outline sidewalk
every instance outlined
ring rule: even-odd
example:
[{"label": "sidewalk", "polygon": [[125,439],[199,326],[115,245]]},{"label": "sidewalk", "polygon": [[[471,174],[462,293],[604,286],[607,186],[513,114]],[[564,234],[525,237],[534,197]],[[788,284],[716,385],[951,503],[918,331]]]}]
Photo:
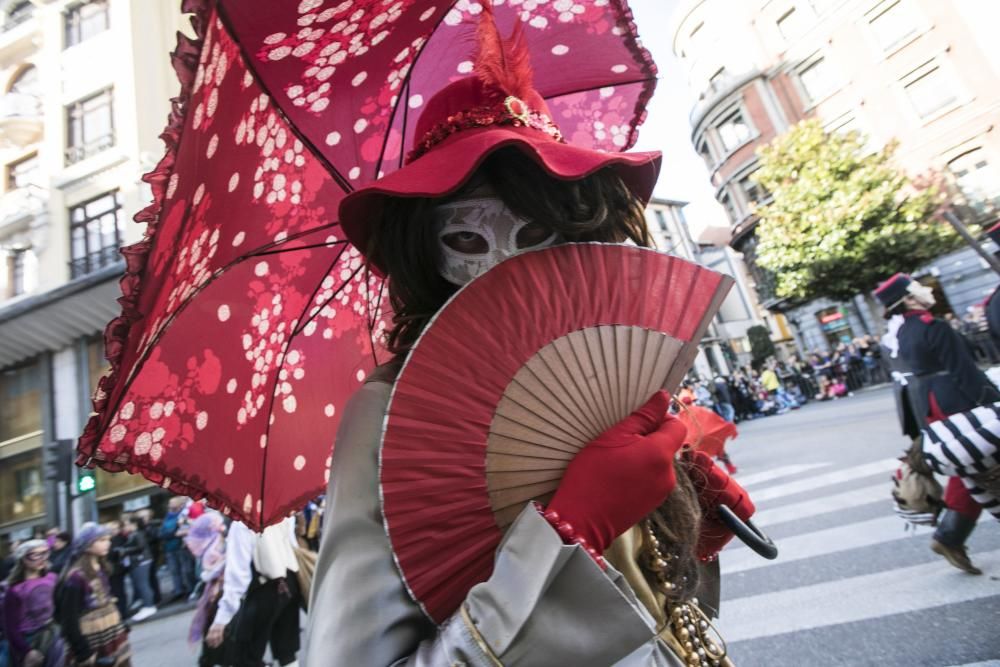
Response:
[{"label": "sidewalk", "polygon": [[[125,621],[131,626],[141,625],[193,610],[197,605],[197,599],[190,601],[183,599],[169,602],[159,605],[155,614],[140,622],[132,621],[130,617]],[[172,585],[169,573],[165,566],[160,566],[157,571],[157,577],[159,581],[161,594],[164,600],[169,600],[172,596]],[[126,577],[127,588],[131,601],[132,592],[131,581]]]}]

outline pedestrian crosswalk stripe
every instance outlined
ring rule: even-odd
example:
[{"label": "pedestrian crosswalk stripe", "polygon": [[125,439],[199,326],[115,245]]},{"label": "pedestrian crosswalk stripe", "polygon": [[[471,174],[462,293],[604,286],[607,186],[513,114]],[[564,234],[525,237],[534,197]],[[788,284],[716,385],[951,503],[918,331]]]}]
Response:
[{"label": "pedestrian crosswalk stripe", "polygon": [[838,469],[834,471],[764,488],[751,492],[751,497],[755,503],[759,504],[764,501],[813,490],[826,486],[853,481],[869,476],[896,470],[900,462],[894,458],[888,458],[851,467]]},{"label": "pedestrian crosswalk stripe", "polygon": [[1000,660],[990,660],[986,661],[973,663],[968,663],[961,665],[954,665],[950,667],[1000,667]]},{"label": "pedestrian crosswalk stripe", "polygon": [[881,483],[827,496],[823,496],[796,503],[758,511],[753,517],[754,523],[761,527],[852,508],[880,501],[885,503],[887,511],[891,510],[890,484]]},{"label": "pedestrian crosswalk stripe", "polygon": [[[987,577],[969,576],[935,562],[776,592],[723,601],[722,617],[716,621],[722,635],[729,643],[881,617],[905,611],[910,612],[1000,595],[1000,581]],[[1000,549],[972,555],[975,561],[988,571],[1000,570]]]},{"label": "pedestrian crosswalk stripe", "polygon": [[904,531],[905,523],[893,514],[882,517],[802,534],[777,540],[779,554],[776,560],[766,560],[748,548],[741,546],[724,550],[720,556],[720,564],[723,575],[771,566],[780,565],[794,561],[870,546],[917,535],[924,535],[932,532],[932,528],[920,526],[915,530]]},{"label": "pedestrian crosswalk stripe", "polygon": [[831,465],[829,462],[818,462],[820,463],[796,464],[792,464],[778,467],[756,473],[738,476],[737,479],[744,488],[749,488],[755,485],[783,477],[787,477],[804,472]]}]

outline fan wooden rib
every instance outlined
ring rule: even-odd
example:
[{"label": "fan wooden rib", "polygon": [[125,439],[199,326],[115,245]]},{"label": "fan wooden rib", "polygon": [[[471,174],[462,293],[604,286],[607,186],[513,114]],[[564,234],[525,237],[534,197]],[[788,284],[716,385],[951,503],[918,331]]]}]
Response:
[{"label": "fan wooden rib", "polygon": [[[498,405],[487,440],[486,478],[490,501],[498,526],[503,530],[513,521],[525,503],[554,492],[568,463],[576,452],[641,405],[656,391],[666,386],[670,374],[686,347],[695,347],[663,333],[631,326],[604,326],[581,329],[551,342],[540,350],[514,375]],[[561,393],[575,398],[568,403],[559,397]],[[555,371],[556,359],[568,361]],[[619,348],[627,351],[624,358],[617,356]],[[516,429],[521,437],[515,440],[510,435]]]}]

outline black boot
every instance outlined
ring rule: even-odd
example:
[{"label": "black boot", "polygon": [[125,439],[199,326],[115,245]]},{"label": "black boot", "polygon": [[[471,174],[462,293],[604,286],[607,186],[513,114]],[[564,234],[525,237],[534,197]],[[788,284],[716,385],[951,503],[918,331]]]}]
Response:
[{"label": "black boot", "polygon": [[965,542],[975,527],[976,520],[968,517],[950,509],[946,509],[941,513],[937,529],[934,534],[931,544],[932,551],[944,557],[951,565],[970,574],[979,575],[983,572],[973,565],[966,551]]}]

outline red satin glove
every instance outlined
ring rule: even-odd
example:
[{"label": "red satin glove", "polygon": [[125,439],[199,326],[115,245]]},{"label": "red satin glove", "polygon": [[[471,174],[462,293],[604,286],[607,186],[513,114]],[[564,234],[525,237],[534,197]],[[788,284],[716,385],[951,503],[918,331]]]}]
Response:
[{"label": "red satin glove", "polygon": [[547,516],[567,523],[599,555],[619,536],[663,503],[676,486],[674,456],[683,444],[686,430],[679,420],[668,414],[669,396],[661,391],[653,395],[644,405],[584,447],[571,462],[548,508]]},{"label": "red satin glove", "polygon": [[755,513],[755,507],[746,490],[728,474],[714,463],[711,457],[700,451],[686,450],[681,457],[688,466],[689,475],[698,495],[699,504],[703,515],[697,551],[698,557],[703,560],[712,560],[731,539],[734,535],[718,516],[717,507],[723,504],[728,506],[741,520],[746,521]]}]

